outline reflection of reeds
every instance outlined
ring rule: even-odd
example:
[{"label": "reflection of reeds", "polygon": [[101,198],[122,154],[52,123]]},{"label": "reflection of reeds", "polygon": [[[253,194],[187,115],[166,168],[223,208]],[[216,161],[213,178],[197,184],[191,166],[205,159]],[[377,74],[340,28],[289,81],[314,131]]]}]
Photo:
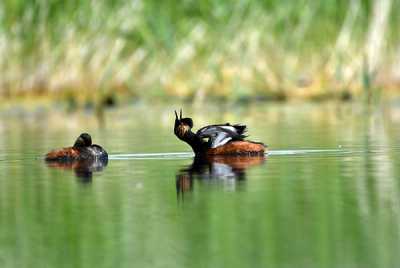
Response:
[{"label": "reflection of reeds", "polygon": [[38,95],[47,94],[62,98],[72,98],[79,103],[90,102],[101,106],[103,99],[114,93],[146,98],[151,97],[175,96],[200,101],[207,97],[238,100],[252,98],[282,98],[347,96],[362,93],[367,81],[369,89],[395,86],[399,79],[397,74],[399,53],[399,2],[388,0],[363,1],[359,0],[343,1],[297,1],[288,3],[272,0],[266,3],[259,1],[228,1],[211,4],[172,1],[160,3],[156,1],[70,1],[63,3],[41,0],[31,2],[4,0],[0,5],[0,81],[1,97],[8,98],[24,95]]}]

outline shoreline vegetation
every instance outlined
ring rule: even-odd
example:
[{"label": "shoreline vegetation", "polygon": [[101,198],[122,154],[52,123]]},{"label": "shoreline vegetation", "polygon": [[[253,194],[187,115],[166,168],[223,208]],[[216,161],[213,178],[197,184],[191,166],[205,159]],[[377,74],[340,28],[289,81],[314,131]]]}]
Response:
[{"label": "shoreline vegetation", "polygon": [[78,106],[88,103],[107,105],[119,100],[130,99],[176,99],[199,103],[212,99],[225,101],[305,99],[309,100],[367,98],[382,94],[396,94],[400,92],[400,2],[392,0],[363,0],[241,1],[112,1],[63,1],[41,0],[22,1],[4,0],[0,2],[0,98],[2,102],[34,97],[69,102]]}]

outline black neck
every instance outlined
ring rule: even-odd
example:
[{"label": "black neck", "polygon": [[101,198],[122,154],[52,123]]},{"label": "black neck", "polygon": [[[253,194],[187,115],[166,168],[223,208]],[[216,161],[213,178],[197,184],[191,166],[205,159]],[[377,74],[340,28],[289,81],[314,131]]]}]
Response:
[{"label": "black neck", "polygon": [[182,140],[189,144],[192,148],[195,154],[198,155],[204,154],[206,150],[206,143],[194,133],[190,130],[186,132],[183,138],[180,139]]}]

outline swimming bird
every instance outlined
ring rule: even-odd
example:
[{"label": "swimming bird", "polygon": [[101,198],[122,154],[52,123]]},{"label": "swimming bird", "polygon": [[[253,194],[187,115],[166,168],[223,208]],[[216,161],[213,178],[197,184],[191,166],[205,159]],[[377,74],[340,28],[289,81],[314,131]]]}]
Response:
[{"label": "swimming bird", "polygon": [[77,139],[72,147],[69,147],[53,150],[46,154],[45,159],[47,161],[108,161],[108,155],[106,151],[100,146],[96,144],[92,144],[91,136],[87,133],[82,133]]},{"label": "swimming bird", "polygon": [[231,125],[231,123],[211,125],[200,128],[195,134],[192,130],[193,126],[193,120],[190,118],[182,118],[182,110],[180,110],[180,117],[175,110],[175,118],[174,133],[179,139],[189,144],[196,155],[210,156],[215,155],[246,155],[250,156],[254,155],[263,155],[265,151],[266,147],[263,143],[245,140],[246,136],[245,133],[247,129],[246,125],[238,124]]}]

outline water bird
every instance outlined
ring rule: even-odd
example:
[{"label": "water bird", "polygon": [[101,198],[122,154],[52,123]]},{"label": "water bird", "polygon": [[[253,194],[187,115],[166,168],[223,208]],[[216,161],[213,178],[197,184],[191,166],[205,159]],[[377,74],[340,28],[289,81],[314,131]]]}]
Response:
[{"label": "water bird", "polygon": [[53,150],[46,154],[45,159],[47,161],[57,161],[61,162],[76,161],[80,161],[101,162],[108,161],[108,155],[106,151],[100,146],[96,144],[92,144],[91,136],[87,133],[82,133],[77,139],[72,147],[69,147]]},{"label": "water bird", "polygon": [[231,156],[259,156],[264,154],[266,147],[263,143],[245,140],[246,136],[245,133],[247,129],[246,125],[236,124],[231,125],[230,123],[211,125],[200,128],[195,134],[192,130],[193,126],[193,122],[192,118],[182,118],[182,110],[180,110],[180,116],[175,110],[175,119],[174,132],[177,137],[190,145],[196,156],[230,155]]}]

